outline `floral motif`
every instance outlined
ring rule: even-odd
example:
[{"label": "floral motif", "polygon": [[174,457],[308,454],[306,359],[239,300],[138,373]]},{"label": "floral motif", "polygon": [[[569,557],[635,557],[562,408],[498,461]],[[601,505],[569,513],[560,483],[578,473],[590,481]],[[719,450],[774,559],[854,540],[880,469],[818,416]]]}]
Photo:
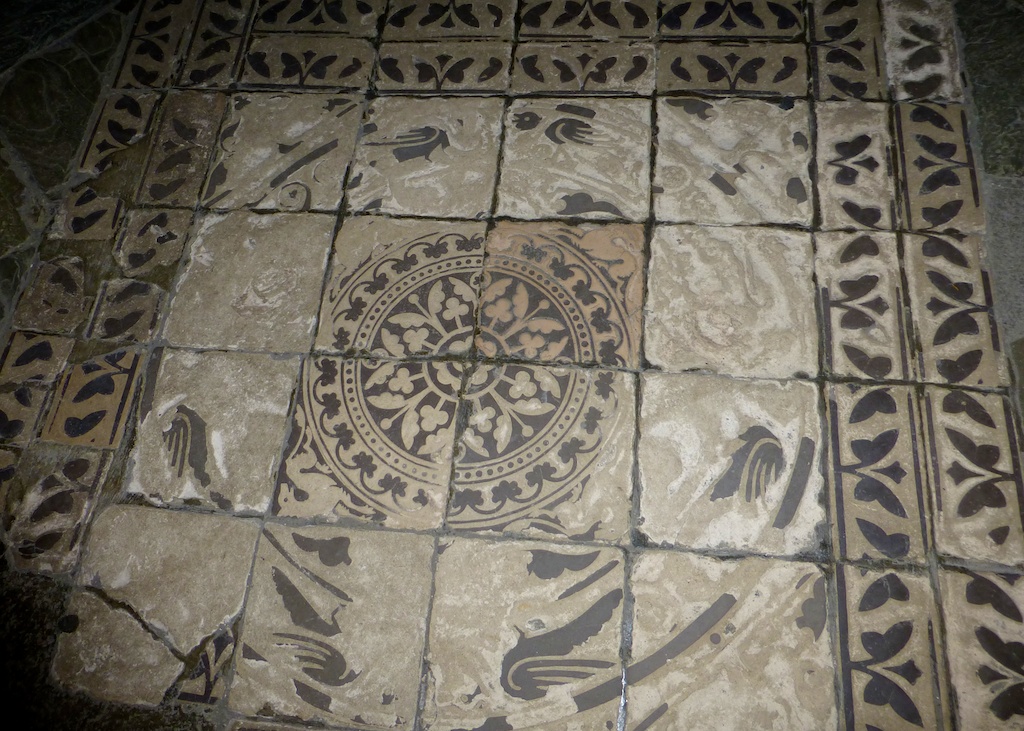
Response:
[{"label": "floral motif", "polygon": [[878,40],[881,28],[877,4],[874,0],[815,0],[814,16],[815,22],[813,50],[818,61],[817,88],[818,99],[879,99],[884,97],[885,90],[878,61],[882,54]]},{"label": "floral motif", "polygon": [[719,2],[712,0],[665,3],[660,15],[662,32],[678,35],[728,36],[793,37],[803,32],[804,0],[739,0],[723,0]]}]

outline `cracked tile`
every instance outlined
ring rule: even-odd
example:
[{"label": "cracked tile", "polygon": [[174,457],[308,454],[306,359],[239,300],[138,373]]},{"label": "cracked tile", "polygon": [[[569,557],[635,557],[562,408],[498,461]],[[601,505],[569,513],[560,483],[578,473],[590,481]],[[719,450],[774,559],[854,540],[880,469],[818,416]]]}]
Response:
[{"label": "cracked tile", "polygon": [[642,100],[573,98],[569,99],[516,99],[510,104],[506,117],[506,133],[500,181],[498,188],[498,214],[518,218],[538,218],[554,216],[577,216],[587,218],[625,218],[631,220],[645,220],[648,215],[650,120],[650,103]]},{"label": "cracked tile", "polygon": [[507,88],[511,58],[511,43],[501,42],[474,41],[469,42],[417,43],[384,43],[380,50],[379,70],[376,81],[377,88],[383,91],[456,92],[487,91],[501,92]]},{"label": "cracked tile", "polygon": [[430,566],[434,540],[429,536],[381,532],[345,531],[330,527],[291,528],[270,524],[264,530],[255,565],[252,591],[247,603],[240,656],[230,698],[230,708],[249,714],[272,715],[381,729],[411,729],[416,710],[430,590]]},{"label": "cracked tile", "polygon": [[210,636],[199,646],[193,649],[193,653],[199,652],[196,659],[191,661],[177,684],[175,697],[178,702],[212,705],[223,697],[227,684],[227,675],[232,668],[237,642],[237,637],[233,629],[223,629]]},{"label": "cracked tile", "polygon": [[241,82],[251,84],[284,85],[293,87],[324,87],[366,89],[374,59],[374,50],[368,41],[354,38],[348,39],[335,36],[317,36],[302,34],[275,34],[255,35],[250,43],[241,77]]},{"label": "cracked tile", "polygon": [[1013,565],[1019,563],[1024,552],[1024,530],[1021,518],[1022,472],[1009,401],[1002,396],[926,387],[923,402],[929,446],[928,458],[934,505],[936,547],[941,554]]},{"label": "cracked tile", "polygon": [[69,338],[19,331],[12,333],[0,366],[0,386],[27,384],[50,385],[56,380],[66,363],[75,341]]},{"label": "cracked tile", "polygon": [[709,93],[738,94],[765,94],[804,98],[808,93],[808,77],[806,48],[803,44],[753,43],[724,45],[719,43],[688,42],[684,43],[665,43],[660,46],[658,64],[658,91],[662,93],[679,91]]},{"label": "cracked tile", "polygon": [[655,66],[653,45],[646,43],[609,42],[597,43],[549,43],[527,42],[517,46],[512,78],[512,93],[551,92],[567,93],[582,92],[631,92],[647,95],[654,90]]},{"label": "cracked tile", "polygon": [[939,650],[936,645],[939,628],[930,582],[927,576],[893,571],[868,571],[842,565],[836,568],[840,602],[839,627],[841,666],[848,728],[948,728],[951,720],[936,698],[945,701],[945,692],[940,697],[940,681],[935,677],[934,660]]},{"label": "cracked tile", "polygon": [[438,38],[450,39],[491,37],[511,39],[514,31],[516,0],[466,0],[455,3],[444,3],[438,2],[424,3],[413,0],[396,0],[390,4],[383,34],[384,40],[414,40]]},{"label": "cracked tile", "polygon": [[888,109],[886,105],[861,102],[818,103],[815,109],[817,120],[817,184],[823,229],[860,228],[890,230],[896,225],[892,145],[888,130]]},{"label": "cracked tile", "polygon": [[539,36],[577,36],[585,39],[600,38],[651,38],[656,30],[657,9],[655,0],[634,0],[630,2],[575,2],[571,0],[556,0],[552,2],[537,0],[526,0],[521,10],[522,26],[520,33],[523,38]]},{"label": "cracked tile", "polygon": [[943,598],[943,612],[946,618],[947,650],[956,709],[960,728],[1009,729],[1019,726],[1024,692],[1024,672],[1019,651],[1024,597],[1024,583],[1017,573],[993,573],[964,570],[940,570],[940,585]]},{"label": "cracked tile", "polygon": [[509,364],[481,367],[469,376],[465,397],[469,412],[454,475],[454,492],[446,522],[452,529],[533,534],[537,537],[619,541],[626,538],[632,490],[632,458],[635,405],[632,376],[610,371],[578,370]]},{"label": "cracked tile", "polygon": [[483,262],[485,224],[432,221],[405,221],[372,217],[346,218],[336,240],[332,261],[332,274],[324,296],[315,347],[321,350],[401,358],[411,355],[467,355],[472,344],[480,272]]},{"label": "cracked tile", "polygon": [[775,38],[786,39],[801,36],[804,31],[804,0],[762,0],[713,2],[709,0],[702,2],[679,2],[663,0],[660,10],[660,31],[667,36],[713,37],[732,38]]},{"label": "cracked tile", "polygon": [[[282,214],[263,215],[239,211],[225,214],[207,214],[197,223],[191,247],[191,260],[179,277],[163,334],[172,344],[199,347],[230,347],[250,349],[272,349],[282,352],[305,352],[309,347],[334,224],[334,216]],[[296,240],[302,241],[302,247],[293,246]]]},{"label": "cracked tile", "polygon": [[742,381],[711,376],[650,374],[643,376],[638,455],[641,481],[640,528],[654,543],[680,545],[688,548],[739,550],[778,555],[817,554],[824,539],[823,479],[821,466],[824,444],[818,412],[818,394],[814,384],[797,382]]},{"label": "cracked tile", "polygon": [[179,55],[183,53],[192,29],[193,19],[199,4],[199,0],[147,0],[138,17],[134,31],[129,41],[123,63],[115,84],[119,88],[158,88],[170,85],[173,81],[177,67]]},{"label": "cracked tile", "polygon": [[160,287],[147,282],[131,279],[117,279],[104,282],[97,300],[97,307],[89,333],[89,337],[132,342],[148,342],[158,319],[166,293]]},{"label": "cracked tile", "polygon": [[439,731],[476,728],[512,729],[521,728],[573,731],[614,728],[621,691],[619,648],[623,589],[623,556],[618,550],[516,542],[496,543],[448,538],[440,545],[427,660],[427,686],[424,727]]},{"label": "cracked tile", "polygon": [[848,0],[838,3],[828,0],[812,0],[814,23],[812,30],[812,52],[817,64],[816,85],[817,99],[884,99],[888,97],[883,58],[881,18],[876,0]]},{"label": "cracked tile", "polygon": [[184,251],[192,221],[192,211],[168,209],[141,209],[132,211],[127,216],[114,250],[114,256],[125,274],[130,277],[145,276],[160,270],[175,271]]},{"label": "cracked tile", "polygon": [[885,55],[889,80],[894,100],[929,98],[960,101],[962,97],[958,56],[955,39],[955,21],[952,4],[937,0],[882,0],[881,5],[884,22]]},{"label": "cracked tile", "polygon": [[591,225],[571,227],[554,223],[499,223],[487,238],[479,330],[476,341],[479,351],[488,357],[504,356],[562,363],[589,363],[633,367],[639,364],[641,304],[644,286],[644,233],[642,225]]},{"label": "cracked tile", "polygon": [[296,358],[281,359],[263,355],[214,352],[198,353],[164,350],[158,372],[152,368],[153,382],[140,409],[140,421],[126,489],[158,505],[201,505],[226,511],[263,514],[270,504],[274,476],[286,430],[289,403],[299,365]]},{"label": "cracked tile", "polygon": [[[84,184],[69,191],[56,213],[49,237],[71,240],[108,240],[115,234],[123,211],[124,201],[121,197],[101,194],[89,184]],[[140,174],[131,175],[136,185]],[[141,169],[142,159],[137,161]]]},{"label": "cracked tile", "polygon": [[732,99],[713,101],[694,99],[670,98],[658,100],[657,112],[660,136],[656,159],[654,208],[657,220],[719,224],[787,223],[809,225],[812,217],[810,166],[809,112],[807,103],[799,100],[780,104],[759,100]]},{"label": "cracked tile", "polygon": [[384,12],[386,0],[291,0],[261,0],[256,14],[254,27],[256,31],[316,31],[346,36],[375,37],[378,19]]},{"label": "cracked tile", "polygon": [[818,339],[812,280],[813,266],[809,234],[771,229],[662,226],[655,229],[652,245],[651,277],[645,327],[647,357],[654,365],[673,370],[702,369],[739,376],[778,377],[817,373]]},{"label": "cracked tile", "polygon": [[180,83],[185,86],[220,88],[226,87],[236,79],[238,58],[245,43],[247,25],[255,0],[206,0],[198,17],[191,45],[180,75]]},{"label": "cracked tile", "polygon": [[824,333],[826,368],[836,375],[869,380],[893,379],[910,380],[916,372],[908,326],[908,311],[900,273],[897,239],[894,233],[858,233],[822,232],[814,236],[817,247],[816,268],[826,326]]},{"label": "cracked tile", "polygon": [[215,151],[214,161],[202,201],[204,206],[217,209],[246,207],[260,209],[336,211],[341,201],[343,179],[351,157],[362,107],[357,98],[342,95],[253,93],[233,96]]},{"label": "cracked tile", "polygon": [[71,335],[86,319],[85,274],[85,262],[79,257],[62,256],[40,262],[32,282],[23,293],[14,314],[14,327]]},{"label": "cracked tile", "polygon": [[927,526],[928,507],[925,471],[926,447],[916,399],[912,387],[867,387],[850,384],[833,384],[828,387],[829,416],[832,441],[832,473],[834,529],[838,556],[851,560],[906,561],[924,565],[930,544]]},{"label": "cracked tile", "polygon": [[294,418],[278,480],[274,514],[284,517],[356,518],[393,527],[438,528],[441,522],[448,493],[454,444],[457,395],[462,383],[464,365],[450,361],[389,362],[312,357],[305,362],[296,399]]},{"label": "cracked tile", "polygon": [[983,231],[985,226],[980,189],[973,152],[967,134],[966,112],[961,105],[913,104],[904,103],[896,106],[896,129],[899,144],[904,223],[910,230],[939,232],[952,230],[969,233]]},{"label": "cracked tile", "polygon": [[626,668],[627,728],[634,731],[700,728],[711,719],[723,728],[829,728],[838,725],[838,708],[832,689],[833,671],[826,622],[828,601],[825,576],[815,564],[775,562],[756,558],[728,561],[682,554],[644,553],[632,569],[635,602],[632,641],[633,663]]},{"label": "cracked tile", "polygon": [[982,244],[979,236],[924,236],[905,234],[904,239],[904,258],[914,324],[920,342],[919,367],[924,381],[992,388],[1009,384],[1008,369],[995,326],[991,287],[988,274],[981,266]]},{"label": "cracked tile", "polygon": [[347,189],[347,204],[350,211],[414,215],[483,218],[491,209],[495,176],[497,169],[502,101],[498,99],[480,99],[475,97],[422,99],[403,97],[381,97],[372,102],[364,123]]}]

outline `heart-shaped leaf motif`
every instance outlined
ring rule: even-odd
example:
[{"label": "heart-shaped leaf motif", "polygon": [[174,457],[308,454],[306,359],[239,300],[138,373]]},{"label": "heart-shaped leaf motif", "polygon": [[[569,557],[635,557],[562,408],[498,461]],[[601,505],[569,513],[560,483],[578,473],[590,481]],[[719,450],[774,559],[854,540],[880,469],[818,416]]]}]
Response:
[{"label": "heart-shaped leaf motif", "polygon": [[1002,615],[1018,623],[1024,622],[1021,612],[1011,597],[994,582],[978,574],[971,573],[972,580],[967,585],[965,595],[968,602],[973,605],[980,606],[988,605]]},{"label": "heart-shaped leaf motif", "polygon": [[879,608],[891,600],[906,602],[910,600],[910,591],[896,573],[889,573],[874,581],[867,589],[862,597],[858,607],[858,612],[867,612]]}]

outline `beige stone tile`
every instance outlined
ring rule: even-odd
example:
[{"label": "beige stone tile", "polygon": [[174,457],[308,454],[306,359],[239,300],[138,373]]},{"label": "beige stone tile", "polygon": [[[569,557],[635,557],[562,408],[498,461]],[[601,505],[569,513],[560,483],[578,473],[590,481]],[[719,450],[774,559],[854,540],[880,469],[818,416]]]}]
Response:
[{"label": "beige stone tile", "polygon": [[594,363],[630,367],[638,366],[642,299],[644,287],[644,233],[642,225],[588,225],[573,227],[552,223],[499,223],[488,236],[477,347],[486,357],[505,356],[560,363]]},{"label": "beige stone tile", "polygon": [[138,16],[132,36],[128,42],[126,53],[115,86],[121,88],[158,88],[168,86],[173,82],[179,58],[186,50],[199,0],[183,0],[173,3],[150,0],[144,4]]},{"label": "beige stone tile", "polygon": [[751,0],[747,2],[686,2],[664,0],[660,5],[660,31],[667,36],[715,37],[743,39],[748,37],[763,38],[792,38],[802,35],[804,30],[804,3],[799,0]]},{"label": "beige stone tile", "polygon": [[751,558],[733,562],[682,554],[648,552],[639,558],[632,570],[635,603],[632,642],[633,663],[626,668],[627,727],[633,731],[708,728],[837,728],[838,718],[830,644],[826,629],[828,600],[825,576],[815,564],[780,562]]},{"label": "beige stone tile", "polygon": [[701,42],[665,43],[659,47],[658,68],[658,92],[671,91],[735,94],[766,94],[796,97],[805,97],[808,93],[807,53],[804,44],[755,43],[727,44]]},{"label": "beige stone tile", "polygon": [[700,549],[717,549],[779,555],[813,554],[819,551],[825,535],[823,499],[824,480],[821,469],[824,446],[818,411],[818,393],[814,384],[798,382],[744,381],[711,376],[651,374],[642,377],[638,452],[640,479],[640,530],[654,542]]},{"label": "beige stone tile", "polygon": [[834,374],[861,379],[911,379],[917,373],[908,330],[909,316],[900,272],[897,238],[894,233],[872,232],[822,232],[815,235],[817,278],[827,326],[824,333],[826,368]]},{"label": "beige stone tile", "polygon": [[263,531],[242,631],[242,647],[229,701],[231,708],[246,714],[272,715],[378,729],[412,729],[417,703],[431,581],[430,566],[435,540],[428,536],[386,532],[344,531],[333,527],[295,528],[270,524]]},{"label": "beige stone tile", "polygon": [[952,5],[940,0],[882,0],[881,5],[884,24],[885,55],[889,80],[893,98],[897,100],[929,98],[961,101],[963,96],[960,80],[960,69],[955,38],[956,26]]},{"label": "beige stone tile", "polygon": [[117,163],[117,153],[141,141],[149,129],[158,97],[155,93],[135,92],[114,92],[105,99],[79,165],[80,171],[95,174],[103,173]]},{"label": "beige stone tile", "polygon": [[388,7],[388,18],[382,35],[385,40],[412,40],[438,38],[448,39],[493,37],[511,39],[514,32],[516,0],[466,0],[456,3],[424,3],[413,0],[396,0]]},{"label": "beige stone tile", "polygon": [[224,696],[227,686],[229,673],[233,672],[237,643],[236,631],[238,627],[237,621],[232,626],[224,628],[206,638],[200,646],[194,649],[185,672],[176,685],[174,691],[174,697],[177,702],[201,705],[211,705],[216,703]]},{"label": "beige stone tile", "polygon": [[914,325],[919,341],[919,368],[924,381],[992,388],[1009,384],[1008,364],[1001,347],[994,321],[992,296],[988,273],[982,266],[982,240],[976,236],[908,235],[904,236],[904,260]]},{"label": "beige stone tile", "polygon": [[491,210],[495,176],[497,169],[502,101],[498,99],[382,97],[374,100],[367,114],[347,190],[347,205],[350,210],[443,217],[482,218]]},{"label": "beige stone tile", "polygon": [[89,337],[127,342],[147,342],[157,324],[166,295],[163,289],[151,283],[133,279],[116,279],[103,282],[97,301],[96,309],[89,331]]},{"label": "beige stone tile", "polygon": [[495,543],[454,538],[444,540],[440,546],[427,661],[427,690],[423,725],[433,731],[477,728],[579,731],[614,728],[621,692],[619,649],[623,592],[623,556],[618,550],[513,542]]},{"label": "beige stone tile", "polygon": [[311,3],[304,0],[260,0],[255,19],[255,29],[259,31],[316,31],[346,36],[375,37],[379,17],[385,12],[386,0],[334,0]]},{"label": "beige stone tile", "polygon": [[760,100],[732,99],[709,101],[692,98],[662,98],[657,103],[659,134],[656,162],[654,207],[657,220],[664,221],[727,224],[787,223],[809,225],[812,217],[811,186],[809,167],[811,161],[808,104],[800,100],[777,103]]},{"label": "beige stone tile", "polygon": [[132,350],[120,350],[93,358],[66,369],[56,388],[53,404],[41,435],[43,440],[103,448],[117,447],[126,427],[135,395],[137,381],[140,375],[141,356]]},{"label": "beige stone tile", "polygon": [[334,245],[331,276],[322,303],[316,345],[317,350],[395,357],[468,353],[472,343],[480,274],[483,258],[485,224],[393,219],[365,216],[345,219]]},{"label": "beige stone tile", "polygon": [[342,182],[351,157],[362,109],[361,100],[353,95],[252,93],[235,95],[231,100],[214,155],[214,161],[202,201],[205,207],[333,211],[339,207],[342,193]]},{"label": "beige stone tile", "polygon": [[868,559],[911,562],[923,565],[931,542],[927,525],[928,503],[925,472],[926,446],[913,389],[901,386],[869,387],[851,384],[832,384],[828,389],[830,426],[833,440],[832,460],[833,522],[838,557],[851,560]]},{"label": "beige stone tile", "polygon": [[662,226],[655,229],[652,244],[651,275],[646,313],[646,354],[651,363],[669,370],[703,369],[740,376],[777,377],[817,373],[818,339],[812,279],[813,267],[809,234],[760,228],[705,228],[689,226]]},{"label": "beige stone tile", "polygon": [[0,386],[28,384],[50,385],[56,380],[66,363],[75,341],[70,338],[20,331],[15,331],[11,335],[0,366]]},{"label": "beige stone tile", "polygon": [[961,104],[948,105],[900,103],[895,108],[897,139],[899,145],[903,223],[909,230],[942,232],[952,230],[969,233],[984,231],[985,223],[973,151],[967,135],[966,113]]},{"label": "beige stone tile", "polygon": [[366,88],[374,61],[374,49],[367,40],[352,38],[340,38],[335,35],[321,35],[272,33],[255,35],[250,42],[241,76],[242,83],[296,87]]},{"label": "beige stone tile", "polygon": [[568,93],[581,92],[633,92],[639,94],[649,94],[654,90],[655,69],[653,44],[636,42],[570,43],[551,43],[527,42],[518,44],[512,79],[513,93],[552,92]]},{"label": "beige stone tile", "polygon": [[402,362],[312,357],[305,362],[297,396],[293,423],[278,481],[274,513],[284,517],[356,518],[396,527],[435,529],[441,525],[450,482],[458,391],[462,384],[463,365],[452,361],[420,361]]},{"label": "beige stone tile", "polygon": [[575,2],[571,0],[556,0],[552,2],[541,0],[525,0],[521,8],[522,26],[520,32],[522,37],[543,36],[577,36],[585,39],[602,38],[651,38],[656,31],[657,9],[655,0],[633,0],[629,2]]},{"label": "beige stone tile", "polygon": [[25,445],[38,434],[38,426],[47,402],[47,389],[36,386],[18,384],[0,390],[0,441],[12,444]]},{"label": "beige stone tile", "polygon": [[381,46],[379,56],[379,68],[376,80],[377,88],[386,91],[395,90],[429,92],[504,91],[508,85],[511,56],[511,44],[506,42],[475,41],[471,42],[404,42],[386,43]]},{"label": "beige stone tile", "polygon": [[638,222],[648,218],[649,184],[650,102],[636,99],[556,99],[515,99],[510,105],[506,117],[502,167],[498,192],[498,214],[518,218],[536,218],[568,215],[586,218],[624,218]]},{"label": "beige stone tile", "polygon": [[632,489],[633,437],[635,430],[635,399],[632,375],[612,372],[506,364],[480,367],[469,376],[464,399],[468,402],[467,421],[455,470],[454,491],[446,523],[453,529],[523,533],[552,538],[563,537],[619,541],[627,538]]},{"label": "beige stone tile", "polygon": [[192,220],[192,211],[168,209],[141,209],[128,212],[114,251],[114,256],[125,274],[130,277],[143,276],[158,272],[175,272],[184,250]]},{"label": "beige stone tile", "polygon": [[238,58],[244,45],[248,22],[255,0],[206,0],[198,17],[190,48],[180,74],[180,85],[213,88],[224,88],[236,79]]},{"label": "beige stone tile", "polygon": [[969,559],[991,561],[1008,565],[1024,565],[1024,530],[1022,526],[1020,497],[1023,493],[1020,455],[1008,400],[1004,396],[926,387],[923,402],[929,445],[929,467],[935,516],[935,542],[939,553]]},{"label": "beige stone tile", "polygon": [[94,698],[133,705],[157,706],[185,667],[166,645],[156,639],[128,612],[112,606],[92,592],[80,590],[73,592],[61,625],[67,628],[59,635],[52,673],[57,682],[70,689],[85,693]]},{"label": "beige stone tile", "polygon": [[959,729],[1010,729],[1019,727],[1024,688],[1024,669],[1021,662],[1020,642],[1024,596],[1024,583],[1018,574],[940,570],[940,582],[946,626],[947,652]]},{"label": "beige stone tile", "polygon": [[234,353],[164,350],[162,358],[140,410],[140,421],[126,489],[158,505],[185,505],[198,504],[226,511],[263,514],[270,503],[276,468],[286,431],[288,408],[299,367],[298,359]]},{"label": "beige stone tile", "polygon": [[847,724],[848,728],[950,728],[951,722],[945,702],[945,673],[938,680],[935,674],[939,625],[930,581],[927,575],[890,571],[868,571],[842,565],[836,568],[840,602],[839,635]]},{"label": "beige stone tile", "polygon": [[814,24],[812,30],[812,51],[817,64],[816,95],[817,99],[884,99],[888,97],[885,74],[881,19],[877,0],[848,0],[839,4],[829,0],[812,0]]},{"label": "beige stone tile", "polygon": [[307,351],[311,339],[322,280],[327,263],[334,223],[334,216],[283,214],[263,215],[244,212],[207,214],[197,222],[191,246],[190,261],[178,280],[163,334],[171,344],[201,347],[229,347],[298,352]]},{"label": "beige stone tile", "polygon": [[[83,184],[69,191],[56,214],[48,237],[53,239],[105,241],[114,236],[124,209],[124,199],[115,195],[101,195],[91,184]],[[133,190],[138,182],[144,162],[144,146],[137,146],[132,152],[136,156],[137,172],[124,174],[121,169],[113,167],[99,180],[104,180],[109,177],[126,177],[132,179],[129,184]],[[133,193],[124,193],[123,198],[133,198]]]},{"label": "beige stone tile", "polygon": [[64,334],[72,334],[85,320],[87,304],[85,294],[85,264],[80,257],[61,256],[39,262],[33,281],[22,294],[14,314],[14,327]]},{"label": "beige stone tile", "polygon": [[817,123],[817,182],[823,229],[860,228],[889,230],[896,227],[893,158],[893,150],[888,128],[888,109],[887,105],[862,102],[830,102],[817,104],[815,108]]},{"label": "beige stone tile", "polygon": [[55,573],[70,573],[77,564],[82,538],[87,527],[109,463],[109,453],[105,452],[36,443],[26,449],[8,481],[2,506],[4,517],[4,542],[11,547],[7,555],[11,564],[17,569]]},{"label": "beige stone tile", "polygon": [[259,528],[257,521],[136,506],[113,506],[98,515],[91,529],[78,576],[79,585],[95,588],[108,599],[129,606],[141,620],[180,653],[187,655],[217,630],[227,626],[240,613]]}]

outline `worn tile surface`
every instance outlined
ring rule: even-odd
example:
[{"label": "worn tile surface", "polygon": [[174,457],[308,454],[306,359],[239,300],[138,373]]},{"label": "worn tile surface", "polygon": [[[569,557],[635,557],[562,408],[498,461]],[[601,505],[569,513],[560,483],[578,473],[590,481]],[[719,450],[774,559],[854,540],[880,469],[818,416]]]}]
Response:
[{"label": "worn tile surface", "polygon": [[413,0],[397,0],[389,4],[388,15],[383,34],[384,40],[411,40],[445,38],[479,38],[484,37],[508,39],[513,35],[516,7],[515,0],[463,0],[459,2],[436,2],[424,3]]},{"label": "worn tile surface", "polygon": [[758,43],[726,45],[697,41],[681,43],[662,44],[659,50],[657,87],[660,92],[679,91],[730,94],[766,94],[798,97],[808,95],[807,53],[803,44],[778,44]]},{"label": "worn tile surface", "polygon": [[960,66],[956,49],[953,4],[939,0],[913,0],[909,2],[883,0],[881,6],[883,11],[885,48],[888,76],[894,99],[939,99],[961,101]]},{"label": "worn tile surface", "polygon": [[524,0],[521,10],[522,26],[520,33],[523,37],[544,36],[576,36],[584,38],[650,38],[656,29],[657,9],[655,0],[633,0],[629,2],[575,2],[571,0],[556,0],[552,2],[541,0]]},{"label": "worn tile surface", "polygon": [[814,22],[811,29],[812,51],[817,67],[815,83],[816,96],[820,99],[884,99],[888,96],[883,45],[881,34],[882,24],[878,3],[873,0],[846,0],[838,3],[831,0],[813,0],[811,4]]},{"label": "worn tile surface", "polygon": [[677,0],[664,0],[660,4],[660,27],[663,34],[670,36],[737,38],[794,38],[804,33],[804,2],[800,0],[749,0],[745,2],[730,0],[723,2],[681,2]]},{"label": "worn tile surface", "polygon": [[285,85],[291,87],[327,87],[366,88],[373,63],[373,49],[368,41],[361,39],[342,39],[328,35],[320,36],[277,33],[255,36],[250,44],[241,78],[242,83],[269,85]]},{"label": "worn tile surface", "polygon": [[512,77],[512,91],[516,93],[541,92],[635,92],[645,95],[653,90],[655,77],[654,48],[651,44],[638,42],[573,43],[523,42],[518,45]]},{"label": "worn tile surface", "polygon": [[511,43],[494,41],[470,42],[405,42],[387,43],[381,46],[377,86],[380,90],[433,92],[450,91],[504,91],[508,85],[512,48]]},{"label": "worn tile surface", "polygon": [[376,35],[376,25],[385,8],[386,0],[328,0],[320,2],[310,2],[306,0],[260,0],[255,15],[255,29],[261,31],[316,31],[346,36],[371,37]]}]

